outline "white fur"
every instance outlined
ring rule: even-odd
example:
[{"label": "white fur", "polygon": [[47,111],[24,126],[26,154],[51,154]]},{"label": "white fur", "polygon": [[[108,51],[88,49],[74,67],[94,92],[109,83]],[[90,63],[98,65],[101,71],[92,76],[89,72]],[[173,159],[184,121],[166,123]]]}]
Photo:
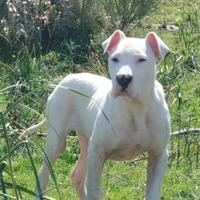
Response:
[{"label": "white fur", "polygon": [[[66,148],[66,136],[71,130],[76,129],[81,148],[81,153],[78,161],[71,174],[72,180],[80,200],[101,200],[103,196],[101,181],[101,175],[103,166],[106,160],[110,159],[118,161],[130,160],[135,158],[145,152],[149,154],[147,173],[146,200],[159,200],[160,196],[162,182],[165,171],[168,158],[168,153],[166,149],[170,132],[170,118],[162,87],[155,79],[156,73],[156,61],[157,57],[164,58],[168,50],[167,47],[155,33],[149,33],[145,39],[130,38],[126,38],[123,32],[117,31],[103,43],[104,51],[109,53],[109,71],[111,80],[95,75],[87,73],[75,74],[70,75],[60,82],[48,99],[46,111],[47,134],[45,151],[52,166],[60,155]],[[49,180],[49,171],[45,161],[39,172],[40,183],[43,191],[45,191]],[[133,76],[132,80],[128,85],[124,92],[121,87],[116,80],[116,76],[122,74]],[[77,93],[69,90],[70,88],[91,97],[91,99]],[[87,177],[86,191],[84,186],[85,181]],[[118,62],[113,61],[112,58],[117,58]],[[34,127],[34,130],[44,124]],[[35,192],[39,192],[36,187]]]}]

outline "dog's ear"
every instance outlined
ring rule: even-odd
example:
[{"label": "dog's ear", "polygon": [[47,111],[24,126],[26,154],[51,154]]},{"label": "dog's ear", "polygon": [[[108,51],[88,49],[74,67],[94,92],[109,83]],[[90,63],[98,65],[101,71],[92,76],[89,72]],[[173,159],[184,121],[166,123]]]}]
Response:
[{"label": "dog's ear", "polygon": [[126,37],[124,33],[122,31],[118,30],[116,30],[109,38],[102,43],[102,46],[104,50],[104,55],[107,51],[109,53],[117,43],[119,41],[122,39],[124,39]]},{"label": "dog's ear", "polygon": [[164,59],[164,58],[168,52],[169,50],[165,43],[153,32],[152,32],[148,33],[148,34],[145,39],[152,49],[156,57],[159,58]]}]

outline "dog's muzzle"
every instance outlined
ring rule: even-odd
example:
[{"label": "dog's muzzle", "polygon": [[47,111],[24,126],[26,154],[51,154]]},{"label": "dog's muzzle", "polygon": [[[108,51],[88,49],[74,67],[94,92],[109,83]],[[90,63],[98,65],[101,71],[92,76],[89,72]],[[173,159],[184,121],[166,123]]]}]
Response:
[{"label": "dog's muzzle", "polygon": [[133,78],[131,75],[120,74],[116,76],[117,83],[122,87],[122,90],[120,91],[125,91],[125,90],[128,86],[130,82],[131,84],[131,82]]}]

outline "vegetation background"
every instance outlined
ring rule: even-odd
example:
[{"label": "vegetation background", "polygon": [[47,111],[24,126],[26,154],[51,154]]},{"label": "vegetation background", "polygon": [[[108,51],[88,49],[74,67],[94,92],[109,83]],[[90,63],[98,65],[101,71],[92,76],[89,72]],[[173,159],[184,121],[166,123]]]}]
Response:
[{"label": "vegetation background", "polygon": [[[18,139],[20,132],[44,119],[46,100],[56,84],[69,73],[82,72],[89,72],[109,77],[107,70],[107,56],[102,55],[101,43],[116,29],[122,29],[129,37],[144,37],[150,31],[155,31],[165,42],[170,47],[170,52],[164,60],[157,63],[157,78],[163,85],[172,120],[172,132],[177,133],[171,136],[168,147],[170,156],[162,188],[161,199],[181,199],[200,200],[200,163],[199,159],[200,145],[199,127],[200,123],[200,73],[199,66],[200,58],[199,54],[200,26],[200,0],[146,0],[142,1],[130,0],[99,0],[63,0],[53,1],[43,0],[39,1],[35,0],[24,1],[20,0],[0,0],[0,110],[0,173],[0,195],[2,199],[33,199],[34,193],[32,192],[35,184],[38,180],[36,171],[41,167],[45,139],[45,129],[35,135],[30,135],[25,142]],[[102,177],[103,179],[104,199],[144,199],[146,174],[147,157],[145,153],[136,160],[127,162],[106,162]],[[60,157],[54,168],[50,168],[51,172],[51,181],[48,188],[47,196],[40,199],[78,199],[70,179],[69,175],[78,158],[80,149],[76,135],[73,131],[69,136],[67,149]]]}]

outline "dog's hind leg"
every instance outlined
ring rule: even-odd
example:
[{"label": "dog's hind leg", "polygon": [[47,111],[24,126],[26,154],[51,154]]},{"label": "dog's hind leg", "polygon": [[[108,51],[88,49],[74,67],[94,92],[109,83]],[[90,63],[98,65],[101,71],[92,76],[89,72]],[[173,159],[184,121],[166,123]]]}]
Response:
[{"label": "dog's hind leg", "polygon": [[[47,135],[46,142],[44,159],[43,164],[41,168],[38,173],[40,183],[43,194],[44,196],[49,180],[50,169],[49,164],[52,168],[53,166],[60,155],[66,148],[66,135],[68,134],[61,134],[61,130],[59,129],[58,128],[56,133],[55,129],[50,125],[48,125],[47,128]],[[36,185],[35,189],[35,193],[39,194],[38,193],[38,189]],[[35,200],[39,200],[41,198],[36,197]]]},{"label": "dog's hind leg", "polygon": [[88,144],[88,140],[82,133],[78,132],[77,133],[81,149],[81,152],[78,160],[71,174],[71,178],[73,182],[75,188],[78,196],[80,200],[84,200],[86,199],[85,182],[87,167],[87,156]]}]

